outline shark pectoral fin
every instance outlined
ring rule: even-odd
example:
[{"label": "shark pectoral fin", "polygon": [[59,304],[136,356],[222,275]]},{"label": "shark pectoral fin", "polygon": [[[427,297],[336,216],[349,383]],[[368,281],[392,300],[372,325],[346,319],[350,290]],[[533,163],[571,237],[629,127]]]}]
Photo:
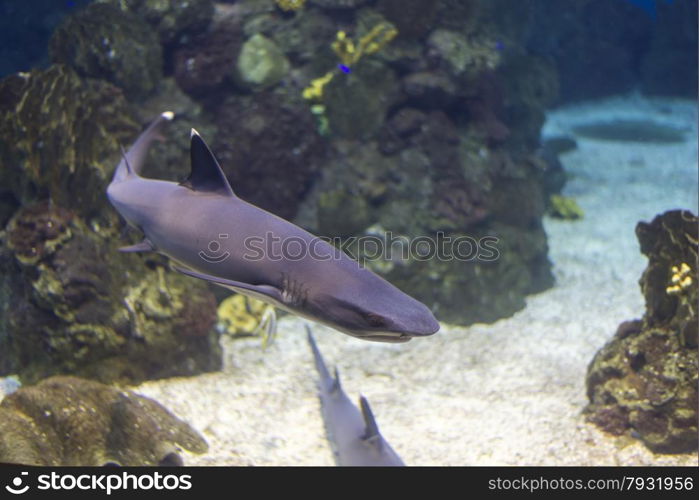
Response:
[{"label": "shark pectoral fin", "polygon": [[370,443],[378,447],[380,451],[382,444],[381,436],[374,416],[367,399],[363,396],[360,396],[360,403],[361,409],[366,426],[365,433],[362,438],[366,442]]},{"label": "shark pectoral fin", "polygon": [[262,346],[264,350],[273,343],[277,333],[277,321],[275,309],[273,305],[267,305],[263,313],[259,323],[251,335],[255,336],[259,335],[262,339]]},{"label": "shark pectoral fin", "polygon": [[279,303],[283,303],[281,290],[271,285],[254,285],[242,282],[226,279],[177,266],[173,266],[175,270],[186,275],[204,280],[232,289],[237,292],[268,302]]},{"label": "shark pectoral fin", "polygon": [[154,251],[155,247],[153,245],[148,239],[144,239],[142,242],[132,245],[119,248],[119,251],[127,253],[132,252],[145,252]]}]

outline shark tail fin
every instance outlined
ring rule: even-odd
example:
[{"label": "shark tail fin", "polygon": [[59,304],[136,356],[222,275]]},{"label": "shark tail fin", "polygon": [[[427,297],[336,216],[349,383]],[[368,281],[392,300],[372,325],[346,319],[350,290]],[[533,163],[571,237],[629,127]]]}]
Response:
[{"label": "shark tail fin", "polygon": [[124,180],[131,175],[139,175],[143,168],[148,150],[154,140],[162,140],[163,138],[161,131],[165,123],[171,121],[174,117],[174,113],[170,111],[165,111],[156,118],[151,123],[139,136],[126,153],[122,152],[123,156],[114,173],[112,182],[116,182]]}]

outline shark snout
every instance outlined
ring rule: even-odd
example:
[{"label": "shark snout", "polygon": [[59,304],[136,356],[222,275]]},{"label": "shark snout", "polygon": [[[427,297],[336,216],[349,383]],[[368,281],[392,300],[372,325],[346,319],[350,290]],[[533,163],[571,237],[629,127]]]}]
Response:
[{"label": "shark snout", "polygon": [[411,307],[410,312],[394,319],[390,330],[384,331],[371,331],[355,332],[350,334],[366,340],[383,342],[400,343],[407,342],[413,338],[427,336],[435,334],[440,328],[440,324],[429,309],[425,306],[418,302],[416,306]]},{"label": "shark snout", "polygon": [[419,307],[407,318],[403,327],[404,329],[404,333],[411,336],[427,336],[435,334],[440,329],[440,325],[429,308],[420,303],[419,302]]}]

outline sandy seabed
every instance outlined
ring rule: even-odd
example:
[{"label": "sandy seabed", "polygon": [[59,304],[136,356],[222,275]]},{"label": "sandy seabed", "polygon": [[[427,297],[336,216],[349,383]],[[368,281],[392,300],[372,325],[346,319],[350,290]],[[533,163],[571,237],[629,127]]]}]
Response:
[{"label": "sandy seabed", "polygon": [[[643,316],[644,305],[638,281],[646,265],[634,234],[636,224],[673,208],[697,209],[697,107],[696,102],[627,96],[568,107],[549,113],[544,135],[570,134],[573,125],[615,118],[653,120],[686,130],[687,142],[671,144],[620,143],[578,138],[578,148],[561,157],[570,178],[562,194],[575,198],[586,214],[583,220],[573,222],[545,219],[556,286],[528,299],[526,309],[495,323],[461,327],[444,324],[437,335],[400,345],[378,344],[356,340],[325,327],[313,326],[317,342],[329,365],[338,365],[345,390],[352,399],[361,393],[369,399],[383,434],[408,465],[697,465],[697,455],[655,455],[634,439],[610,437],[584,421],[582,411],[587,402],[584,383],[587,366],[596,352],[612,337],[619,323]],[[187,465],[334,465],[334,461],[324,431],[315,385],[316,375],[301,319],[287,316],[279,322],[277,342],[264,351],[258,339],[225,341],[225,366],[221,373],[145,383],[134,390],[154,398],[194,426],[210,443],[209,453],[200,456],[186,454]]]}]

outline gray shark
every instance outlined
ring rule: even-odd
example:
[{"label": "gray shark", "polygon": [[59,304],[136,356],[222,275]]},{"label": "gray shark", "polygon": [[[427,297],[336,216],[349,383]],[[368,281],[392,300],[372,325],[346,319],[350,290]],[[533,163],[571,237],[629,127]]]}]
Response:
[{"label": "gray shark", "polygon": [[380,433],[372,411],[366,398],[360,396],[361,412],[350,400],[340,385],[339,373],[335,370],[335,378],[331,377],[309,328],[306,324],[307,337],[313,353],[315,364],[320,376],[319,385],[319,394],[325,426],[332,445],[337,465],[344,466],[401,466],[406,465]]},{"label": "gray shark", "polygon": [[235,195],[216,159],[198,133],[191,130],[191,174],[181,183],[143,178],[141,174],[149,146],[160,134],[161,127],[173,118],[173,112],[164,112],[141,134],[119,163],[107,191],[110,202],[129,224],[141,230],[146,238],[140,243],[120,250],[133,252],[156,251],[175,261],[175,269],[187,275],[209,281],[263,301],[302,317],[324,324],[344,333],[367,340],[389,342],[405,342],[413,337],[431,335],[439,331],[439,323],[427,307],[367,269],[330,244],[289,222],[246,202]]}]

